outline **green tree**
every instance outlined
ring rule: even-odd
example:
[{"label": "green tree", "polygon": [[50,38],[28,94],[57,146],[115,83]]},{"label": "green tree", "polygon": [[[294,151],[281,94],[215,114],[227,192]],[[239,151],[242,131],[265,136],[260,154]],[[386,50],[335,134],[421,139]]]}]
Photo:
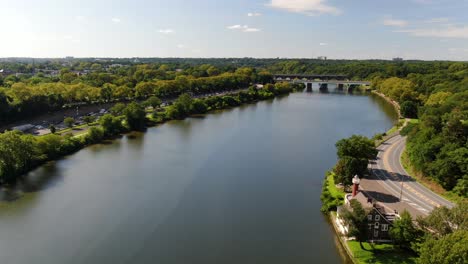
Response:
[{"label": "green tree", "polygon": [[400,106],[400,110],[403,117],[410,118],[417,118],[417,110],[418,112],[417,104],[411,101],[404,101]]},{"label": "green tree", "polygon": [[30,135],[25,135],[20,132],[15,130],[16,131],[7,131],[0,135],[0,182],[12,182],[22,173],[26,172],[32,165],[37,158],[37,150],[36,141],[34,137]]},{"label": "green tree", "polygon": [[168,114],[170,118],[176,119],[180,119],[185,117],[191,113],[193,100],[189,94],[182,94],[175,100],[173,104],[168,110]]},{"label": "green tree", "polygon": [[126,107],[126,105],[122,103],[116,103],[111,109],[110,107],[110,112],[114,115],[119,115],[123,114],[123,112]]},{"label": "green tree", "polygon": [[85,140],[87,144],[94,144],[100,142],[104,137],[104,133],[103,129],[96,127],[91,127],[85,137]]},{"label": "green tree", "polygon": [[159,108],[162,102],[159,98],[155,96],[151,96],[151,97],[147,99],[144,103],[144,105],[148,107],[153,107],[151,108],[155,109]]},{"label": "green tree", "polygon": [[195,114],[203,114],[207,112],[207,106],[204,101],[199,99],[194,99],[193,102],[191,106],[191,112]]},{"label": "green tree", "polygon": [[334,169],[335,175],[335,180],[344,184],[349,186],[354,175],[362,175],[366,173],[369,160],[375,158],[377,151],[374,142],[366,137],[354,135],[349,138],[339,140],[336,144],[339,160]]},{"label": "green tree", "polygon": [[427,239],[422,245],[420,251],[420,258],[418,259],[418,263],[425,264],[464,264],[468,263],[468,230],[460,230],[453,233],[444,236],[438,239],[432,238]]},{"label": "green tree", "polygon": [[358,159],[374,159],[378,152],[375,146],[374,142],[366,137],[357,135],[354,135],[349,138],[339,140],[336,144],[338,158],[342,158],[348,156],[354,157]]},{"label": "green tree", "polygon": [[64,120],[64,124],[68,127],[71,128],[73,127],[75,122],[74,118],[70,117],[66,117]]},{"label": "green tree", "polygon": [[137,103],[133,102],[132,102],[123,110],[128,125],[130,129],[135,130],[140,130],[144,129],[146,120],[146,113],[143,107]]},{"label": "green tree", "polygon": [[97,119],[93,116],[85,116],[84,115],[83,120],[86,124],[89,124],[95,121]]},{"label": "green tree", "polygon": [[420,241],[422,235],[420,230],[419,230],[414,226],[413,221],[410,214],[405,210],[400,216],[400,218],[395,220],[392,227],[389,232],[389,233],[395,244],[402,248],[411,249],[412,244]]},{"label": "green tree", "polygon": [[56,128],[52,123],[49,127],[51,133],[54,134],[56,133]]},{"label": "green tree", "polygon": [[341,183],[346,186],[352,185],[352,178],[356,175],[362,175],[366,172],[368,163],[368,159],[358,159],[354,157],[350,156],[344,156],[343,158],[339,159],[334,169],[335,176],[334,178],[336,183]]},{"label": "green tree", "polygon": [[367,238],[368,223],[367,216],[369,212],[365,210],[360,202],[354,199],[353,198],[350,202],[351,211],[345,207],[343,211],[343,218],[345,222],[349,227],[348,235],[353,236],[358,240],[362,249],[364,249],[362,242],[366,242]]},{"label": "green tree", "polygon": [[104,114],[99,120],[99,122],[103,129],[104,134],[107,135],[115,135],[121,132],[122,130],[122,124],[119,118],[113,116],[109,114]]}]

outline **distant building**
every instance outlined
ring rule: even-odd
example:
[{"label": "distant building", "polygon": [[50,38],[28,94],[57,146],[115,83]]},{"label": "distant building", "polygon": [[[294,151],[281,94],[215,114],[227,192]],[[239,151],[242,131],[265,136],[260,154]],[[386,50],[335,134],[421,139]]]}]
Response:
[{"label": "distant building", "polygon": [[397,57],[392,59],[394,61],[403,61],[403,58]]},{"label": "distant building", "polygon": [[319,60],[327,60],[327,57],[325,56],[320,56],[316,58]]}]

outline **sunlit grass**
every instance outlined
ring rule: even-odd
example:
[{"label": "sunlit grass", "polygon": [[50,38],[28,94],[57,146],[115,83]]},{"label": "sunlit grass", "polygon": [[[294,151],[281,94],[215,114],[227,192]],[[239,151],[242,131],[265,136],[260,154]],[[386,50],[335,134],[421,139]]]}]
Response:
[{"label": "sunlit grass", "polygon": [[361,249],[359,242],[355,241],[347,241],[348,246],[352,252],[356,263],[390,264],[393,263],[405,264],[409,264],[416,263],[417,256],[409,252],[401,250],[397,248],[390,244],[375,244],[363,243],[365,250]]}]

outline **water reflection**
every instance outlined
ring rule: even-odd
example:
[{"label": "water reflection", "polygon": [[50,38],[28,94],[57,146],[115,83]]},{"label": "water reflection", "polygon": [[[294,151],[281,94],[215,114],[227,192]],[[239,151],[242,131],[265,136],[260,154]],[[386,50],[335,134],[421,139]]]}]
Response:
[{"label": "water reflection", "polygon": [[0,255],[4,263],[97,263],[101,264],[120,263],[269,263],[344,263],[332,228],[320,211],[320,191],[325,171],[332,167],[336,160],[334,145],[338,139],[355,134],[371,135],[386,130],[394,120],[391,111],[371,97],[359,95],[345,95],[342,91],[327,93],[295,93],[290,96],[210,114],[203,117],[171,122],[151,128],[145,133],[131,133],[110,143],[92,146],[62,160],[42,166],[30,174],[12,190],[0,192],[0,229],[4,235],[0,237]]}]

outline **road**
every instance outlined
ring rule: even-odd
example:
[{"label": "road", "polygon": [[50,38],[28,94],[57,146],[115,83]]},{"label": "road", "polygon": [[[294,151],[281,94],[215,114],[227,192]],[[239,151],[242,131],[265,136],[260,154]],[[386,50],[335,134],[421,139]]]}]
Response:
[{"label": "road", "polygon": [[370,181],[376,182],[386,190],[387,199],[380,202],[387,203],[391,208],[391,203],[403,205],[405,207],[411,207],[415,215],[428,215],[435,207],[444,206],[451,208],[455,205],[448,201],[414,180],[408,174],[401,164],[401,156],[405,148],[406,138],[399,135],[397,135],[382,143],[378,148],[379,152],[376,160],[371,161],[369,166],[371,173],[368,184],[365,188],[371,188]]}]

